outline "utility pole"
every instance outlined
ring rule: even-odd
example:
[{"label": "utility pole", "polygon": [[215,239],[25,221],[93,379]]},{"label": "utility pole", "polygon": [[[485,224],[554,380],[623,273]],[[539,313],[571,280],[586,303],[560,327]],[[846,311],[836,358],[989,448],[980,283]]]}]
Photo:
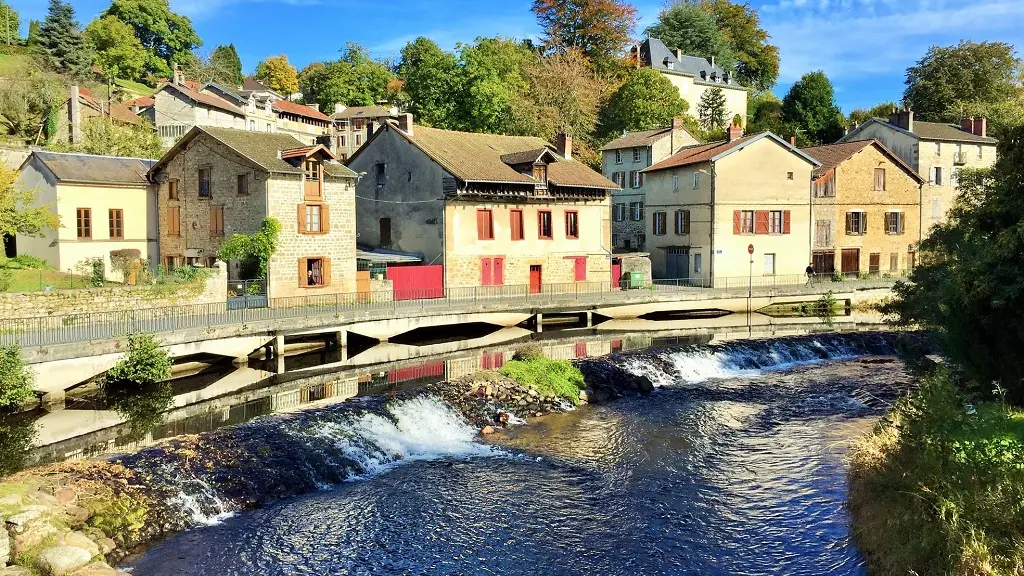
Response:
[{"label": "utility pole", "polygon": [[4,7],[5,11],[4,16],[5,31],[5,35],[6,41],[9,47],[11,45],[10,32],[10,7],[4,2]]}]

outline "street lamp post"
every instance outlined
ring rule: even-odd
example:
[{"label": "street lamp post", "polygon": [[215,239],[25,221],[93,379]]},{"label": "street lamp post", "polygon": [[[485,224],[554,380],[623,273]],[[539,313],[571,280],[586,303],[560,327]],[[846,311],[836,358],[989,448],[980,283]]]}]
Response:
[{"label": "street lamp post", "polygon": [[754,244],[749,244],[747,251],[750,256],[749,265],[748,288],[748,308],[747,312],[749,317],[752,300],[752,270],[753,264]]}]

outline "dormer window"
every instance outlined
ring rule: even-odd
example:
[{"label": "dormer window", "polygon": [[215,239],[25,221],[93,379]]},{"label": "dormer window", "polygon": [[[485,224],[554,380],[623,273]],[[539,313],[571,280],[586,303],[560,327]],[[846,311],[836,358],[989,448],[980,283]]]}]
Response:
[{"label": "dormer window", "polygon": [[319,161],[315,159],[306,159],[304,162],[304,198],[308,200],[318,200],[322,198],[322,182],[321,165]]},{"label": "dormer window", "polygon": [[542,164],[538,164],[533,166],[533,176],[536,181],[540,184],[545,185],[547,184],[547,166]]}]

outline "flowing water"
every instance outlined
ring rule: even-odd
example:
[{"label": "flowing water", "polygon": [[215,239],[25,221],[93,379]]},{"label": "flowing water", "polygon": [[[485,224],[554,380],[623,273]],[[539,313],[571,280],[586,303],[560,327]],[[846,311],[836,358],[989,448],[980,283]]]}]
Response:
[{"label": "flowing water", "polygon": [[909,380],[891,356],[890,337],[873,334],[730,342],[711,346],[679,346],[613,355],[608,361],[653,379],[656,392],[546,417],[493,436],[482,437],[451,407],[434,397],[352,402],[296,415],[267,417],[223,431],[217,442],[237,437],[258,438],[276,451],[266,467],[288,470],[278,481],[308,485],[314,491],[249,512],[238,512],[230,495],[211,489],[208,473],[175,464],[153,466],[162,460],[146,452],[127,462],[176,485],[181,505],[200,527],[176,535],[127,562],[135,575],[464,574],[838,574],[864,574],[863,563],[851,541],[846,512],[844,454],[850,440],[867,430]]}]

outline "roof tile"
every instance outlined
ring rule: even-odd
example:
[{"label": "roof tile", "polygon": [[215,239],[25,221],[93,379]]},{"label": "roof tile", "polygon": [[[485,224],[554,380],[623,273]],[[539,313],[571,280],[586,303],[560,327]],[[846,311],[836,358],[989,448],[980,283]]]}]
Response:
[{"label": "roof tile", "polygon": [[276,110],[322,121],[329,122],[331,118],[319,111],[308,106],[296,103],[286,100],[278,100],[273,102],[273,106]]},{"label": "roof tile", "polygon": [[34,151],[27,162],[34,157],[53,173],[57,180],[62,182],[143,185],[149,184],[145,175],[157,160],[72,153],[60,153],[44,151]]}]

